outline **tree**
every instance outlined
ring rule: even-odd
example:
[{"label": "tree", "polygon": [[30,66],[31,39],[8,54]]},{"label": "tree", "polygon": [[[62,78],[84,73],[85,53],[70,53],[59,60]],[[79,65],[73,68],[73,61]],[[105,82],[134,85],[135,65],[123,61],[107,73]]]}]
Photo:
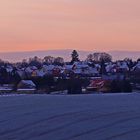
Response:
[{"label": "tree", "polygon": [[21,67],[27,67],[28,65],[28,63],[26,59],[23,59],[21,63]]},{"label": "tree", "polygon": [[55,58],[51,56],[45,56],[43,60],[44,63],[50,64],[54,63]]},{"label": "tree", "polygon": [[113,61],[112,60],[112,56],[109,54],[104,52],[102,53],[95,53],[93,54],[93,58],[95,62],[100,62],[104,61],[104,63],[109,62]]},{"label": "tree", "polygon": [[36,56],[33,58],[29,58],[29,65],[32,66],[41,67],[42,61],[41,59]]},{"label": "tree", "polygon": [[56,59],[55,57],[54,64],[59,65],[65,64],[64,63],[64,59],[61,57],[57,57]]},{"label": "tree", "polygon": [[129,58],[125,58],[124,60],[127,64],[129,68],[129,72],[131,69],[134,65],[132,59]]},{"label": "tree", "polygon": [[133,60],[127,57],[123,59],[125,60],[124,61],[128,62]]},{"label": "tree", "polygon": [[89,54],[86,59],[87,62],[93,62],[94,61],[94,57],[93,54]]},{"label": "tree", "polygon": [[4,61],[0,59],[0,66],[4,65],[6,63]]},{"label": "tree", "polygon": [[139,59],[138,57],[137,62],[140,62],[140,58]]},{"label": "tree", "polygon": [[104,60],[101,60],[101,65],[100,74],[106,74],[106,71],[105,64]]},{"label": "tree", "polygon": [[111,62],[112,60],[112,56],[110,54],[106,53],[102,53],[101,56],[100,61],[104,60],[102,61],[106,62]]},{"label": "tree", "polygon": [[41,64],[42,60],[42,59],[36,56],[32,57],[34,58],[29,58],[29,63],[32,61],[36,62],[40,62]]},{"label": "tree", "polygon": [[77,51],[75,50],[74,49],[71,55],[72,58],[71,63],[77,62],[81,60],[79,60],[79,55]]},{"label": "tree", "polygon": [[93,59],[95,62],[99,62],[100,60],[101,53],[96,53],[98,52],[94,53],[93,54]]}]

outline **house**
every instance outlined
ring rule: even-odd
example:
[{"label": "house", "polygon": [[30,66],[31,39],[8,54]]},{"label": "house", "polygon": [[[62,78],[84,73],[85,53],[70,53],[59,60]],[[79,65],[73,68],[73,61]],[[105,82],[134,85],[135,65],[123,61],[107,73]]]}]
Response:
[{"label": "house", "polygon": [[136,65],[132,68],[132,71],[140,72],[140,61],[138,61]]},{"label": "house", "polygon": [[118,68],[118,72],[125,72],[129,71],[129,68],[127,62],[123,61],[119,61],[117,64]]}]

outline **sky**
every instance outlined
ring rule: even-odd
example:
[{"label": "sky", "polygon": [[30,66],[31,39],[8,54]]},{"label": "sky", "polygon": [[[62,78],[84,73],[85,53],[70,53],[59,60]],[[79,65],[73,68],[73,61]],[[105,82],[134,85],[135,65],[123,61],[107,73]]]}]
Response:
[{"label": "sky", "polygon": [[0,0],[0,52],[26,51],[39,50],[45,50],[74,49],[91,51],[92,50],[104,51],[117,50],[140,51],[140,0]]}]

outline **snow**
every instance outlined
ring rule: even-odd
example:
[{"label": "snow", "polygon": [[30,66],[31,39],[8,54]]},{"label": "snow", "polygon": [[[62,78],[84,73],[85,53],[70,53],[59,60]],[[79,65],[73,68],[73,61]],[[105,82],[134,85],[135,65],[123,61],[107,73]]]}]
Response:
[{"label": "snow", "polygon": [[139,62],[135,65],[137,66],[134,66],[132,70],[136,69],[140,69],[140,61],[137,61]]},{"label": "snow", "polygon": [[8,96],[4,98],[0,98],[0,139],[3,140],[13,139],[14,140],[77,140],[140,140],[140,93],[121,93],[119,94],[100,94],[78,95],[39,95]]},{"label": "snow", "polygon": [[37,89],[28,89],[24,88],[26,89],[17,89],[17,91],[35,91]]},{"label": "snow", "polygon": [[12,88],[10,88],[0,87],[0,91],[12,91]]},{"label": "snow", "polygon": [[32,80],[21,80],[18,85],[17,88],[20,89],[26,89],[24,88],[29,89],[35,89],[36,87],[36,86],[33,82]]},{"label": "snow", "polygon": [[1,84],[0,89],[0,91],[12,91],[13,89],[13,85],[9,85],[5,84],[2,86]]}]

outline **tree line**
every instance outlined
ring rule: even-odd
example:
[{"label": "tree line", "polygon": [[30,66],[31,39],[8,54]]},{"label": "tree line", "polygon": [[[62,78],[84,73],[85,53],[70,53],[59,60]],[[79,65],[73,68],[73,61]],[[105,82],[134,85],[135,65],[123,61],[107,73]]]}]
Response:
[{"label": "tree line", "polygon": [[[22,62],[18,62],[15,64],[20,65],[23,67],[30,66],[35,66],[39,67],[41,64],[50,65],[50,64],[55,65],[59,65],[63,66],[65,64],[63,63],[74,64],[75,62],[79,62],[80,60],[78,52],[75,50],[73,50],[71,54],[71,58],[70,62],[66,62],[65,63],[64,58],[60,57],[54,57],[50,55],[51,56],[45,56],[43,59],[36,56],[32,58],[27,59],[23,59]],[[86,62],[97,63],[104,64],[102,63],[112,62],[112,56],[109,54],[105,52],[94,52],[96,53],[89,54],[85,60]],[[11,65],[14,64],[7,61],[4,61],[0,59],[0,65],[7,65],[7,64]],[[124,61],[127,61],[132,62],[132,60],[128,58],[125,58]],[[138,62],[140,59],[140,58],[137,60]]]}]

